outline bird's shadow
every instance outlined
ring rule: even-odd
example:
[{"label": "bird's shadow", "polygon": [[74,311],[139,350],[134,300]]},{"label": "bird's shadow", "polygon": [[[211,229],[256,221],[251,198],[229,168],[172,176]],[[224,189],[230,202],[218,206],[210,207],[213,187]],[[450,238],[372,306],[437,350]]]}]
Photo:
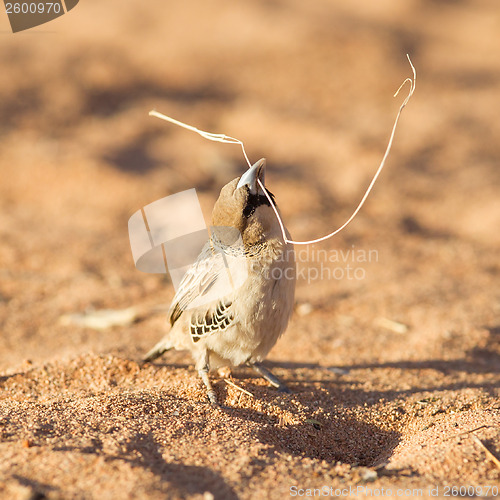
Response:
[{"label": "bird's shadow", "polygon": [[[258,439],[272,445],[268,453],[283,452],[301,456],[351,464],[375,466],[385,462],[391,455],[401,439],[400,432],[354,418],[351,414],[342,415],[338,408],[348,409],[381,401],[388,402],[405,399],[418,393],[478,388],[495,395],[499,387],[496,378],[489,383],[472,381],[460,374],[480,375],[489,374],[496,375],[500,374],[500,359],[493,349],[473,349],[465,354],[464,359],[446,360],[439,359],[377,363],[359,363],[340,367],[324,366],[314,363],[266,361],[267,367],[278,372],[282,379],[293,391],[292,397],[297,400],[305,407],[312,406],[319,384],[321,388],[321,400],[324,411],[330,409],[329,417],[322,417],[319,422],[313,419],[297,425],[280,425],[276,416],[271,425],[263,425],[258,432]],[[373,370],[394,368],[405,371],[432,369],[447,376],[457,374],[456,380],[439,383],[439,377],[431,384],[422,384],[409,389],[365,390],[358,388],[349,379],[349,373],[354,370]],[[262,421],[264,417],[252,408],[224,408],[234,418]],[[273,388],[256,384],[252,387],[244,386],[249,390],[266,399],[273,393],[278,400],[284,397]],[[246,368],[233,371],[233,376],[238,381],[259,379],[258,375]],[[500,328],[490,328],[490,344],[497,342],[500,335]],[[225,384],[217,383],[217,391],[226,399],[228,390]],[[307,380],[307,371],[312,377]]]},{"label": "bird's shadow", "polygon": [[272,417],[248,408],[222,407],[221,410],[228,413],[232,418],[258,422],[259,424],[255,435],[257,440],[268,445],[262,452],[272,460],[280,460],[283,454],[326,461],[330,463],[339,462],[356,466],[375,466],[385,463],[390,456],[400,440],[401,435],[398,431],[384,429],[374,424],[351,417],[337,415],[318,417],[318,420],[312,418],[298,424],[282,422],[276,417]]}]

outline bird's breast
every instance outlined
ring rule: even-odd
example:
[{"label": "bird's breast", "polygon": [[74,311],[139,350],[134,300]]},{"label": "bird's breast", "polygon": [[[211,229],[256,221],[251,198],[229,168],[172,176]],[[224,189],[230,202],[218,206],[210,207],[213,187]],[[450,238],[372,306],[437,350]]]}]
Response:
[{"label": "bird's breast", "polygon": [[226,330],[214,333],[205,340],[207,346],[217,359],[213,359],[215,367],[229,364],[235,366],[242,364],[249,360],[254,361],[261,361],[269,352],[286,328],[293,309],[295,285],[295,259],[292,251],[248,258],[248,277],[242,285],[231,294],[232,308],[234,316],[234,324]]}]

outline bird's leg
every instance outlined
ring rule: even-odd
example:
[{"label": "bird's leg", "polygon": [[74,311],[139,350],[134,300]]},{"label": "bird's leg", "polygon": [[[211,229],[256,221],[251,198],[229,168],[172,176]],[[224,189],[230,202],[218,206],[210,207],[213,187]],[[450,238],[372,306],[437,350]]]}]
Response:
[{"label": "bird's leg", "polygon": [[266,368],[261,364],[257,362],[250,362],[250,361],[246,363],[252,368],[260,375],[265,379],[273,386],[277,388],[280,392],[291,393],[291,390],[274,375],[273,375],[271,371]]},{"label": "bird's leg", "polygon": [[206,388],[209,401],[214,405],[218,405],[217,397],[215,391],[214,391],[209,378],[209,354],[207,350],[201,359],[201,367],[197,369],[199,374]]}]

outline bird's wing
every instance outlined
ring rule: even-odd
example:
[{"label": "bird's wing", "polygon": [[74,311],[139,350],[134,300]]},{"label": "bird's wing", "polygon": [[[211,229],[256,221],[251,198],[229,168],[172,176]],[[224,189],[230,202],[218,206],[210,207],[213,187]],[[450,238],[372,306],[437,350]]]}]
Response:
[{"label": "bird's wing", "polygon": [[209,242],[203,248],[200,254],[195,262],[186,272],[173,299],[170,309],[170,322],[172,326],[179,318],[184,311],[194,306],[193,301],[203,299],[226,271],[226,264],[223,255],[219,252],[214,251]]}]

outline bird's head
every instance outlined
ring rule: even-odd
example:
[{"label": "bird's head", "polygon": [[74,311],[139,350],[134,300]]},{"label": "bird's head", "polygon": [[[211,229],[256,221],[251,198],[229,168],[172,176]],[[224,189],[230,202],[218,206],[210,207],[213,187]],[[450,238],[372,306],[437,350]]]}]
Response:
[{"label": "bird's head", "polygon": [[[223,187],[212,212],[212,224],[216,227],[228,227],[237,229],[241,235],[243,242],[246,247],[261,243],[272,238],[279,238],[281,233],[278,221],[269,200],[260,186],[258,180],[265,186],[265,158],[257,162],[240,177],[233,180]],[[265,189],[269,196],[274,200],[274,195]]]}]

